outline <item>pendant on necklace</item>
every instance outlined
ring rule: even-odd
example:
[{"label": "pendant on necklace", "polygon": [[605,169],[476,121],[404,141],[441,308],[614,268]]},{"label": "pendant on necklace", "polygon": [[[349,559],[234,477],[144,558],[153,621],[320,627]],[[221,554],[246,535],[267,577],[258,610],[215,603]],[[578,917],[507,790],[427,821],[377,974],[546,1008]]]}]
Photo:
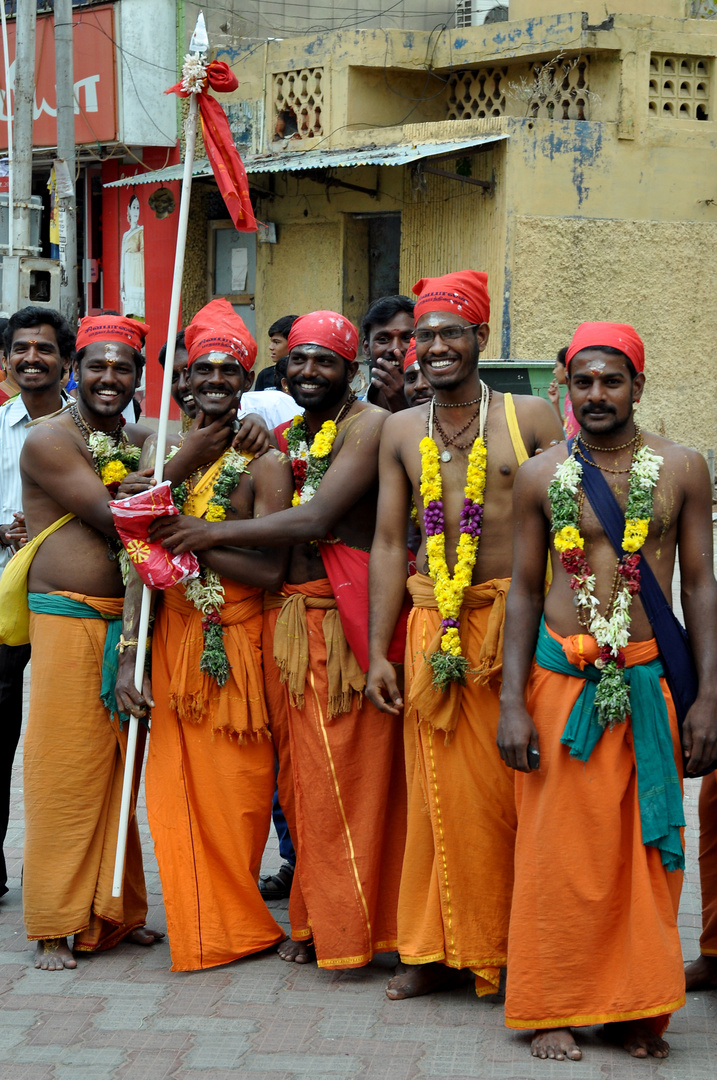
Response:
[{"label": "pendant on necklace", "polygon": [[441,462],[447,463],[451,461],[452,457],[450,451],[444,450],[441,454]]}]

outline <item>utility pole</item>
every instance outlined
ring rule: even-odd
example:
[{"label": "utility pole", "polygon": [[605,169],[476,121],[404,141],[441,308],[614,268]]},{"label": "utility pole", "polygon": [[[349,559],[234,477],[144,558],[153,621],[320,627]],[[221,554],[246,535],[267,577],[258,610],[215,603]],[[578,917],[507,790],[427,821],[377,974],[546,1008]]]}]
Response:
[{"label": "utility pole", "polygon": [[35,85],[35,59],[36,3],[26,0],[17,5],[14,113],[14,211],[11,218],[11,225],[14,229],[14,247],[16,256],[31,255],[30,201],[32,190],[33,114]]},{"label": "utility pole", "polygon": [[60,293],[60,310],[73,328],[77,324],[77,241],[75,184],[76,164],[75,137],[72,0],[54,0],[57,122],[57,157],[66,164],[68,183],[60,183],[59,175],[57,188],[59,216],[61,276]]}]

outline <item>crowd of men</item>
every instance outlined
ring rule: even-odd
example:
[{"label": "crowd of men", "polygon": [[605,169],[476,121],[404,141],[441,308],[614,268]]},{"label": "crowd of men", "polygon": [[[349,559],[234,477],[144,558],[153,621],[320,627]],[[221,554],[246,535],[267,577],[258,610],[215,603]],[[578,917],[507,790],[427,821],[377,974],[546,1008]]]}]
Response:
[{"label": "crowd of men", "polygon": [[[146,743],[146,803],[162,884],[173,971],[205,969],[275,946],[284,961],[330,969],[364,966],[379,952],[399,952],[400,963],[385,992],[393,1001],[473,982],[478,995],[496,994],[506,966],[505,1024],[534,1031],[534,1057],[580,1059],[574,1028],[595,1025],[635,1057],[666,1057],[665,1028],[686,997],[677,916],[684,864],[682,775],[705,775],[700,803],[704,926],[700,959],[687,968],[688,986],[717,987],[717,782],[717,595],[712,556],[712,495],[707,467],[699,454],[639,428],[633,411],[645,387],[644,343],[626,323],[582,323],[563,354],[571,433],[566,443],[559,400],[495,392],[480,378],[479,355],[488,343],[490,308],[486,274],[464,271],[416,282],[414,295],[379,299],[363,319],[363,352],[372,373],[367,394],[357,397],[359,333],[344,315],[324,310],[278,320],[271,329],[274,388],[251,391],[258,344],[226,300],[208,303],[176,340],[172,395],[186,417],[164,464],[177,513],[158,512],[143,547],[121,544],[111,504],[151,489],[156,438],[123,418],[142,375],[146,324],[111,313],[82,319],[76,336],[58,312],[30,307],[12,315],[5,331],[5,364],[16,393],[0,409],[0,560],[0,702],[3,708],[2,838],[7,825],[11,765],[21,726],[23,674],[32,653],[29,714],[24,746],[25,839],[23,897],[27,938],[37,942],[35,966],[48,972],[76,966],[75,952],[105,950],[126,939],[149,946],[162,935],[145,927],[147,907],[137,818],[131,813],[122,894],[113,897],[112,882],[129,714],[141,719],[135,797]],[[198,558],[195,575],[156,592],[145,686],[135,687],[142,563],[149,553]],[[272,808],[282,842],[280,873],[258,881]],[[289,892],[290,940],[263,902]],[[669,610],[677,556],[687,637]],[[262,396],[274,392],[284,419],[262,423]],[[77,397],[61,389],[71,367]]]}]

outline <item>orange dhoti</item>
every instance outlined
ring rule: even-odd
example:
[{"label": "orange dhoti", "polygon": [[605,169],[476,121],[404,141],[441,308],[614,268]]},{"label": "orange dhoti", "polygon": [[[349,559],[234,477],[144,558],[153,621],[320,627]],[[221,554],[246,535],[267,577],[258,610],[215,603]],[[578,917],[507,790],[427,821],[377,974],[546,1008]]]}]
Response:
[{"label": "orange dhoti", "polygon": [[[527,706],[539,734],[540,769],[517,776],[518,832],[516,848],[516,878],[510,928],[508,976],[505,1012],[508,1028],[554,1028],[646,1019],[660,1035],[668,1025],[670,1013],[685,1003],[685,983],[677,920],[683,872],[665,870],[658,848],[643,844],[632,726],[628,720],[604,731],[586,762],[573,757],[561,740],[569,716],[585,684],[582,679],[534,665],[527,691]],[[571,664],[593,663],[600,651],[593,637],[581,635],[565,639],[549,631]],[[653,641],[629,643],[624,650],[627,667],[648,663],[658,655]],[[661,677],[678,777],[682,775],[677,717],[666,682]]]},{"label": "orange dhoti", "polygon": [[495,993],[506,958],[516,820],[513,778],[502,762],[496,747],[505,601],[510,579],[497,580],[466,589],[461,614],[461,642],[471,669],[464,686],[453,684],[443,695],[432,687],[432,670],[425,657],[439,648],[441,623],[431,578],[417,573],[407,584],[415,605],[409,617],[406,659],[407,705],[404,725],[408,796],[408,831],[399,898],[399,953],[404,964],[440,962],[457,969],[467,968],[475,972],[477,994]]},{"label": "orange dhoti", "polygon": [[700,837],[699,852],[699,859],[702,902],[702,934],[700,940],[700,952],[706,956],[717,957],[717,773],[713,772],[702,779],[699,802]]},{"label": "orange dhoti", "polygon": [[[130,817],[124,878],[121,897],[111,896],[127,737],[100,699],[103,651],[107,629],[106,619],[30,613],[30,634],[34,659],[31,672],[30,703],[24,751],[25,838],[23,896],[26,931],[31,941],[74,936],[74,949],[86,951],[108,949],[145,923],[147,908],[140,839],[134,811]],[[50,594],[85,603],[107,618],[121,618],[123,599],[87,597],[72,593]],[[141,769],[142,753],[139,749],[137,777]]]},{"label": "orange dhoti", "polygon": [[[405,834],[405,786],[400,727],[396,720],[383,714],[362,697],[363,676],[346,643],[328,578],[302,584],[283,586],[282,610],[268,610],[264,660],[266,681],[276,689],[285,678],[283,710],[274,697],[271,710],[279,760],[279,799],[298,855],[289,904],[292,938],[297,941],[313,940],[320,968],[352,968],[368,964],[376,952],[396,950],[396,908]],[[268,643],[273,631],[273,651],[282,665],[278,667]]]},{"label": "orange dhoti", "polygon": [[163,889],[173,970],[193,970],[223,964],[266,948],[285,937],[263,902],[257,884],[261,860],[268,833],[274,784],[274,753],[267,726],[261,666],[262,591],[222,578],[226,598],[220,612],[231,675],[223,688],[198,668],[203,648],[201,616],[185,598],[183,585],[163,592],[154,629],[152,652],[152,692],[154,701],[146,776],[147,808]]}]

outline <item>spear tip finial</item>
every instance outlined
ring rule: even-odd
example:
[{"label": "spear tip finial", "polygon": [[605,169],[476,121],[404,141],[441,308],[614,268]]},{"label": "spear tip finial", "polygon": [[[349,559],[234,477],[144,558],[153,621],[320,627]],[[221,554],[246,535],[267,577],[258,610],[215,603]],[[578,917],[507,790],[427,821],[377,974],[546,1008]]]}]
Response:
[{"label": "spear tip finial", "polygon": [[204,14],[200,10],[197,20],[189,45],[189,52],[197,54],[208,52],[209,45]]}]

